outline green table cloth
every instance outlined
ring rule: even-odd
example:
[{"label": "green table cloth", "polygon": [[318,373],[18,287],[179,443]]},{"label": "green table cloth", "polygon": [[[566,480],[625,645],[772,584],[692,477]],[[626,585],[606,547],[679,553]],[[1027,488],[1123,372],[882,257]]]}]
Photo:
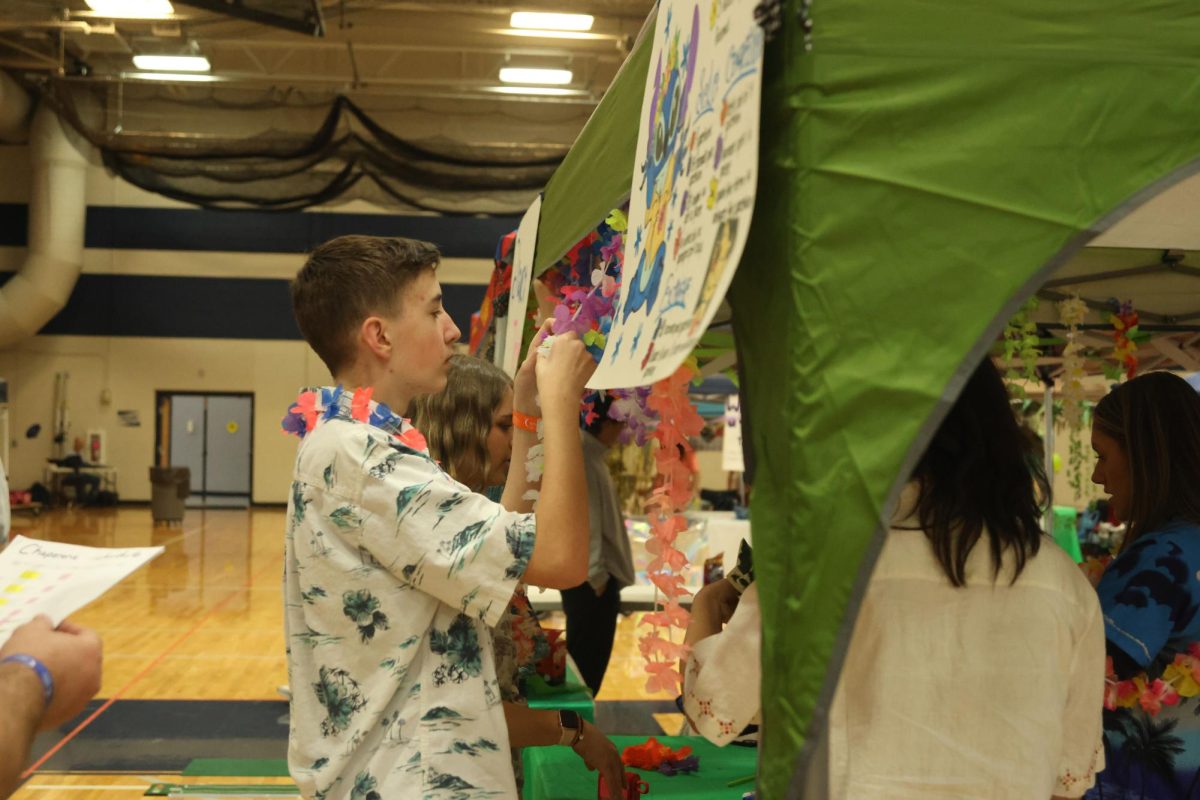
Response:
[{"label": "green table cloth", "polygon": [[576,711],[583,719],[595,723],[595,710],[593,697],[573,664],[568,661],[564,685],[550,686],[538,675],[527,682],[527,699],[529,707],[539,709],[564,709]]},{"label": "green table cloth", "polygon": [[[700,761],[700,769],[697,773],[669,776],[643,770],[634,770],[651,786],[646,800],[668,797],[685,798],[689,800],[739,800],[745,793],[754,789],[753,780],[730,787],[729,783],[755,774],[757,762],[757,749],[732,745],[719,748],[700,737],[678,737],[656,736],[659,741],[673,749],[690,745]],[[597,797],[597,773],[589,772],[577,754],[565,747],[539,747],[525,749],[525,781],[523,800],[592,800]],[[645,742],[648,736],[611,736],[618,750]]]}]

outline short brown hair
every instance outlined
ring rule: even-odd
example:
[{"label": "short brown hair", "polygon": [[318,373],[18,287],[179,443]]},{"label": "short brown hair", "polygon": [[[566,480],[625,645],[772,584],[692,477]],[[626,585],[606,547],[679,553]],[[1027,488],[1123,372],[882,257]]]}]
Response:
[{"label": "short brown hair", "polygon": [[1094,413],[1094,428],[1117,441],[1129,460],[1132,500],[1128,531],[1122,546],[1123,551],[1142,535],[1159,530],[1178,519],[1200,525],[1200,395],[1186,380],[1170,372],[1158,371],[1143,374],[1117,386],[1097,404]]},{"label": "short brown hair", "polygon": [[302,335],[334,375],[352,362],[354,355],[354,332],[364,319],[376,313],[394,314],[403,292],[425,269],[436,269],[441,257],[436,245],[424,241],[356,235],[347,235],[329,241],[314,249],[290,285],[294,314]]},{"label": "short brown hair", "polygon": [[488,488],[482,485],[492,467],[488,455],[487,442],[493,423],[493,415],[513,381],[502,369],[479,357],[459,354],[451,357],[446,389],[439,393],[419,396],[413,400],[406,414],[426,437],[431,455],[440,462],[452,477],[476,492]]}]

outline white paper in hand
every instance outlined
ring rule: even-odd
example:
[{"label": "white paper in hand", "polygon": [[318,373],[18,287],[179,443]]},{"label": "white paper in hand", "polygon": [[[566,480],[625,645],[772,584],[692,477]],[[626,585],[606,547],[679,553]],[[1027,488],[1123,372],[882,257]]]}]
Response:
[{"label": "white paper in hand", "polygon": [[163,552],[163,547],[125,548],[97,548],[31,539],[17,535],[0,555],[0,645],[7,641],[15,628],[42,614],[50,618],[55,625],[117,584],[135,570]]}]

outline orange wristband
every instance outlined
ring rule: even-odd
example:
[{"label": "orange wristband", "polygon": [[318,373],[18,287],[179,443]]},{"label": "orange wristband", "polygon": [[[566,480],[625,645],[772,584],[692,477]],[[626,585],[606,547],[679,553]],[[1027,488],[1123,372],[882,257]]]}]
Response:
[{"label": "orange wristband", "polygon": [[536,433],[540,418],[524,414],[520,412],[513,411],[513,423],[515,427],[529,432]]}]

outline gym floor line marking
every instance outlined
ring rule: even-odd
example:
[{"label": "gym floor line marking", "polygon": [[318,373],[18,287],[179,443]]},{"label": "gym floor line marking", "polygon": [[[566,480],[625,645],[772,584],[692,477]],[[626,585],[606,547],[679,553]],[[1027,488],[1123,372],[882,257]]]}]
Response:
[{"label": "gym floor line marking", "polygon": [[37,784],[39,785],[27,785],[20,788],[27,791],[44,790],[67,791],[125,791],[134,790],[145,791],[149,784],[129,785],[82,785]]},{"label": "gym floor line marking", "polygon": [[273,563],[251,576],[245,585],[237,590],[231,591],[192,626],[165,649],[90,715],[65,736],[32,765],[20,774],[21,780],[26,779],[87,727],[167,657],[170,653],[181,645],[211,619],[217,615],[225,606],[238,596],[242,589],[251,587],[254,582],[269,571],[282,569],[282,565]]}]

